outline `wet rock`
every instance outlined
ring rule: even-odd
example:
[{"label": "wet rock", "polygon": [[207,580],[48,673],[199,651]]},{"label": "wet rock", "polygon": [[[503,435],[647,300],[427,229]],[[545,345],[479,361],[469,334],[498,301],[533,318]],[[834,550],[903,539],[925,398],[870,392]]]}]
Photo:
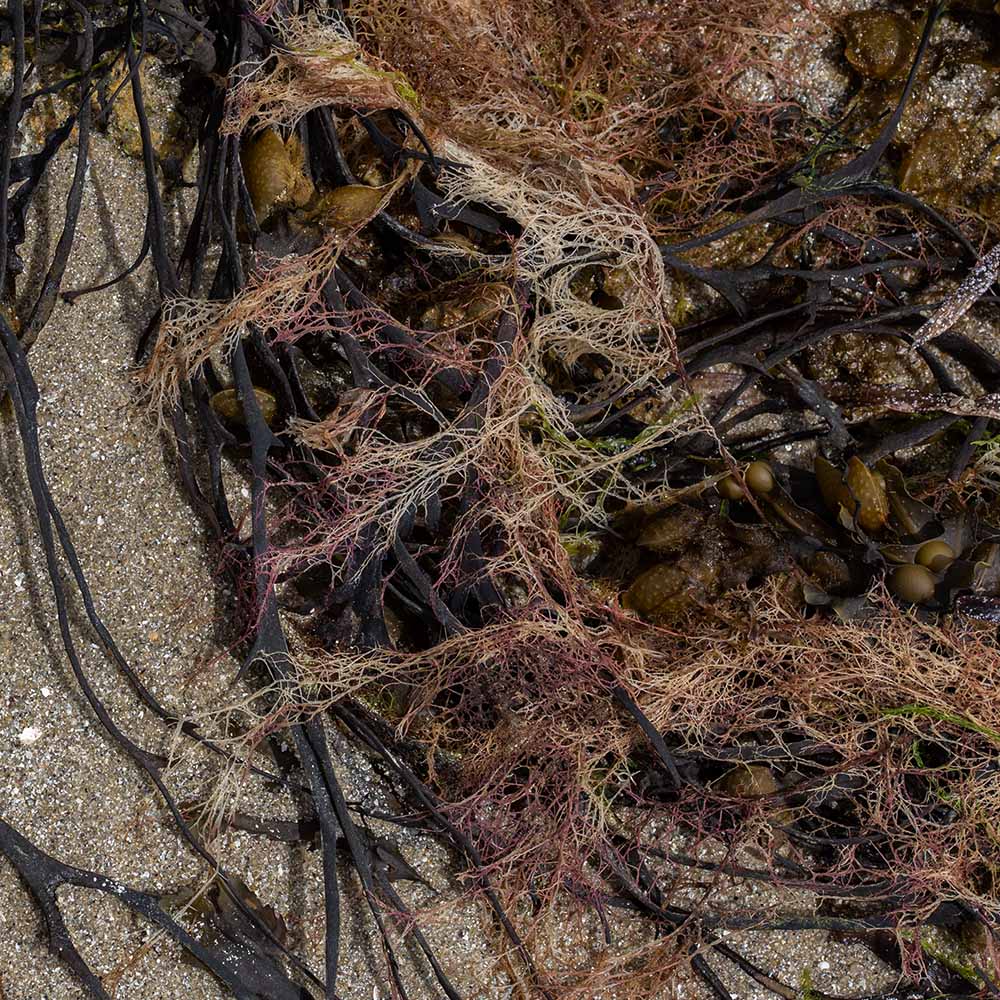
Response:
[{"label": "wet rock", "polygon": [[956,124],[949,123],[931,126],[921,134],[906,153],[901,166],[899,180],[901,188],[915,194],[940,200],[961,190],[970,171],[973,152],[968,130]]},{"label": "wet rock", "polygon": [[897,338],[885,336],[869,336],[850,334],[839,334],[828,338],[807,353],[807,363],[810,376],[820,381],[843,382],[872,385],[904,385],[923,388],[927,385],[926,370],[912,359],[905,344]]},{"label": "wet rock", "polygon": [[303,152],[297,136],[292,135],[285,141],[274,129],[267,129],[244,144],[241,154],[241,162],[247,186],[258,222],[262,224],[279,208],[302,207],[313,197],[314,187],[305,173]]},{"label": "wet rock", "polygon": [[[243,407],[238,391],[234,388],[227,388],[213,395],[210,401],[213,410],[224,419],[241,425],[245,423]],[[269,424],[273,421],[277,408],[277,402],[274,396],[265,390],[254,387],[254,394],[265,422]]]},{"label": "wet rock", "polygon": [[763,796],[772,794],[779,790],[779,786],[771,769],[763,765],[750,764],[752,765],[740,765],[727,772],[718,782],[719,789],[729,795],[742,798]]},{"label": "wet rock", "polygon": [[854,69],[864,77],[875,80],[890,80],[905,76],[911,64],[918,40],[917,32],[913,23],[903,15],[888,11],[861,11],[851,15],[844,22],[845,57]]}]

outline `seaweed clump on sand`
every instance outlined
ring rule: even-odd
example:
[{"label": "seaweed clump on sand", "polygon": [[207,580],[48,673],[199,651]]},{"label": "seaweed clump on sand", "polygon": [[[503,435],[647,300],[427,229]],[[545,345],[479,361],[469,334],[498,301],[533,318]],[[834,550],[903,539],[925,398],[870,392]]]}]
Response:
[{"label": "seaweed clump on sand", "polygon": [[[963,317],[989,314],[999,267],[988,206],[1000,179],[988,158],[950,199],[934,198],[928,157],[948,148],[909,119],[955,51],[937,39],[960,26],[975,59],[990,67],[993,11],[936,5],[855,16],[841,25],[858,89],[840,121],[821,121],[794,102],[736,96],[750,73],[781,82],[769,45],[803,28],[792,7],[771,3],[462,5],[446,2],[233,6],[179,2],[48,13],[13,0],[4,23],[14,74],[0,168],[0,269],[9,290],[30,197],[54,151],[75,133],[78,170],[58,251],[37,307],[1,324],[6,368],[54,588],[61,596],[57,543],[87,601],[86,581],[43,478],[27,350],[51,310],[74,235],[95,93],[108,105],[130,92],[150,200],[143,252],[153,258],[162,305],[138,348],[143,389],[170,438],[194,505],[216,536],[241,594],[239,640],[254,740],[280,732],[291,740],[300,821],[255,821],[216,796],[213,823],[197,823],[164,783],[161,762],[118,730],[65,642],[83,691],[107,730],[161,792],[181,834],[214,870],[209,832],[227,824],[281,838],[318,837],[324,871],[326,934],[322,974],[289,949],[276,914],[222,869],[202,907],[213,934],[195,938],[160,900],[58,862],[0,826],[0,847],[32,887],[59,950],[98,997],[107,994],[63,930],[54,887],[67,882],[106,890],[167,931],[241,997],[335,995],[341,941],[338,854],[356,869],[393,990],[406,997],[403,958],[425,963],[445,996],[460,995],[394,882],[418,873],[368,828],[368,820],[418,826],[449,846],[497,930],[497,950],[524,995],[583,997],[606,985],[648,996],[685,962],[719,1000],[736,970],[784,998],[799,994],[728,941],[725,931],[822,929],[859,938],[907,974],[895,997],[995,992],[995,818],[1000,732],[993,625],[1000,608],[994,426],[1000,415],[997,342],[964,333]],[[170,242],[159,192],[164,166],[145,111],[142,67],[154,57],[182,67],[198,110],[196,208],[180,242]],[[581,970],[549,951],[551,922],[596,914],[610,945],[617,912],[655,931],[623,956]],[[32,154],[13,156],[13,134],[34,98],[23,86],[46,64],[78,107]],[[329,738],[335,728],[376,762],[400,809],[375,817],[345,797]],[[705,872],[813,893],[811,913],[717,902],[700,891]],[[248,771],[239,739],[210,740],[205,723],[174,719],[140,683],[87,603],[92,625],[141,699],[167,722]],[[223,470],[228,459],[250,476],[248,518],[235,511]],[[960,962],[928,941],[963,940]],[[399,948],[402,919],[419,954]]]}]

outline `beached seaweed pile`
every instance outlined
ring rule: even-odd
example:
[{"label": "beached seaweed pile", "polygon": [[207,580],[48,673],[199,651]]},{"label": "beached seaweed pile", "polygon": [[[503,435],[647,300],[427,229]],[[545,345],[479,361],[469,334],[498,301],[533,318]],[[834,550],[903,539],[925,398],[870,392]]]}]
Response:
[{"label": "beached seaweed pile", "polygon": [[[0,822],[0,847],[28,883],[47,919],[52,943],[97,997],[109,995],[68,938],[55,893],[66,882],[108,892],[174,937],[239,997],[334,996],[338,985],[341,863],[354,867],[382,947],[390,995],[408,996],[400,963],[425,960],[444,996],[459,995],[393,882],[409,866],[368,830],[366,812],[346,800],[328,739],[335,728],[371,758],[401,808],[380,820],[418,827],[447,844],[497,929],[497,952],[520,996],[652,995],[686,963],[719,1000],[730,998],[727,965],[784,998],[817,991],[777,981],[720,935],[727,928],[825,929],[862,940],[906,973],[894,997],[995,994],[1000,730],[995,622],[1000,618],[999,342],[994,332],[1000,76],[992,3],[883,7],[836,20],[854,89],[835,120],[788,99],[781,45],[806,40],[821,16],[806,6],[768,2],[479,4],[476,0],[244,3],[137,0],[126,5],[11,1],[0,25],[11,74],[0,153],[0,258],[3,360],[70,664],[102,725],[161,792],[179,833],[212,868],[211,837],[235,818],[224,793],[199,811],[173,800],[160,758],[130,741],[103,707],[76,658],[66,613],[66,587],[79,589],[95,632],[146,706],[250,780],[253,749],[277,736],[290,739],[297,759],[279,779],[299,794],[302,815],[292,834],[318,837],[325,875],[326,947],[322,974],[285,948],[271,910],[222,869],[200,906],[216,933],[198,938],[170,900],[59,863]],[[92,130],[116,127],[144,162],[148,201],[142,257],[152,257],[162,301],[137,350],[140,390],[167,434],[194,505],[215,536],[240,600],[234,637],[247,690],[240,734],[170,714],[141,683],[104,629],[43,474],[28,351],[53,309],[74,240]],[[77,157],[63,233],[34,307],[11,312],[27,213],[53,154],[71,142]],[[550,923],[597,915],[610,941],[620,912],[656,931],[592,970],[566,966],[547,950]],[[148,122],[149,66],[170,66],[196,114],[189,150]],[[813,893],[811,912],[720,903],[703,886],[722,875]],[[192,183],[198,199],[187,232],[173,242],[164,221],[162,185]],[[36,145],[18,130],[43,94],[61,94],[71,112]],[[962,117],[934,103],[941,84],[973,66],[980,84]],[[236,472],[249,476],[253,498],[246,519],[232,503]]]}]

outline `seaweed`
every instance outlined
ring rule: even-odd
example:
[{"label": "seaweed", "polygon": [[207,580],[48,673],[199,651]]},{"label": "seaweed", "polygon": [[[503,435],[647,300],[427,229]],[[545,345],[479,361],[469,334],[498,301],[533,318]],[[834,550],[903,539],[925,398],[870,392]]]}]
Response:
[{"label": "seaweed", "polygon": [[[733,969],[780,997],[827,995],[781,982],[724,938],[732,930],[824,930],[882,945],[892,931],[906,983],[883,999],[937,995],[910,927],[996,922],[991,810],[996,800],[995,643],[958,634],[951,612],[990,614],[996,586],[986,479],[973,499],[957,494],[999,415],[1000,360],[954,327],[995,287],[997,250],[888,178],[885,157],[921,79],[945,3],[930,4],[898,100],[873,139],[859,150],[823,135],[808,150],[787,106],[757,107],[742,121],[684,40],[696,14],[581,3],[493,13],[497,30],[390,3],[239,6],[139,0],[95,14],[70,0],[81,30],[34,10],[35,51],[51,53],[29,67],[24,0],[8,7],[14,76],[0,151],[0,276],[10,299],[26,212],[52,158],[76,130],[76,167],[59,240],[39,295],[19,325],[0,313],[4,377],[15,413],[66,655],[94,715],[162,797],[178,833],[213,872],[211,935],[199,940],[163,909],[160,898],[56,861],[0,821],[0,847],[30,887],[48,923],[51,945],[96,997],[109,995],[69,939],[55,893],[65,883],[109,892],[169,934],[239,997],[339,995],[344,862],[354,870],[394,996],[409,996],[404,962],[424,963],[444,996],[461,996],[395,881],[426,879],[368,820],[414,825],[449,847],[496,928],[496,949],[525,996],[581,997],[607,983],[647,996],[686,963],[713,996],[729,999]],[[237,767],[242,747],[168,711],[141,682],[104,627],[44,473],[28,350],[50,317],[75,239],[91,131],[127,85],[136,114],[148,205],[138,265],[151,256],[160,309],[136,347],[140,381],[196,508],[224,552],[239,594],[238,681],[252,692],[254,734],[287,733],[296,757],[290,773],[253,772],[294,789],[304,804],[299,821],[263,820],[235,811],[221,785],[196,814],[170,793],[162,759],[128,738],[97,696],[75,652],[58,552],[66,558],[92,630],[138,698],[167,725]],[[205,834],[230,825],[281,841],[318,843],[326,927],[322,977],[285,946],[262,904],[213,857]],[[155,51],[201,80],[195,210],[181,239],[169,236],[141,69]],[[650,943],[617,968],[579,972],[546,952],[544,927],[570,898],[599,918],[610,944],[609,911],[619,910],[651,928]],[[642,527],[681,505],[695,511],[704,549],[661,537],[674,583],[691,588],[663,620],[644,621],[628,608],[629,585],[655,564]],[[827,377],[814,362],[820,348],[847,337],[904,344],[921,384]],[[29,75],[60,64],[69,74],[46,86],[75,94],[77,110],[26,156],[13,156]],[[813,893],[815,914],[716,904],[688,878],[693,871]],[[375,763],[402,811],[374,817],[346,797],[330,733],[336,730]],[[940,538],[962,539],[917,611],[892,602],[893,564]],[[428,53],[462,30],[483,77],[451,92]],[[680,84],[604,37],[616,26],[630,39],[677,46]],[[225,455],[250,475],[249,519],[235,518],[222,471]],[[697,290],[703,307],[687,325],[671,325],[668,299],[678,285]],[[120,52],[125,73],[96,117],[90,100]],[[754,43],[730,54],[722,78],[767,61]],[[276,179],[248,148],[262,132],[282,154]],[[953,441],[943,474],[920,468],[925,445]],[[810,582],[818,554],[843,571],[827,591]],[[661,168],[659,145],[690,154],[686,177]],[[817,458],[816,473],[773,457],[790,444]],[[584,569],[564,544],[567,533],[596,540]],[[738,4],[702,18],[731,38]],[[748,5],[762,35],[782,22],[766,5]],[[651,107],[669,96],[677,113],[664,123]],[[985,991],[997,991],[985,962],[975,967]],[[938,279],[972,268],[953,292]],[[285,192],[262,207],[261,182]],[[546,43],[521,53],[518,31]],[[403,927],[416,949],[400,949],[393,928]],[[482,81],[503,83],[491,108]]]}]

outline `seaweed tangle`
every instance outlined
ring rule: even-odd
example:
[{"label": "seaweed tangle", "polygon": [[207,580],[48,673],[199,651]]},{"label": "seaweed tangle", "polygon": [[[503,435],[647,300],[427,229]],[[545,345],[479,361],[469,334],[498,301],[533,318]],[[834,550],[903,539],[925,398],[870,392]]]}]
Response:
[{"label": "seaweed tangle", "polygon": [[[631,4],[539,4],[488,13],[445,5],[144,2],[60,11],[11,0],[2,31],[14,65],[0,156],[0,272],[9,298],[32,197],[55,153],[75,136],[77,162],[62,233],[37,302],[20,317],[0,316],[4,365],[68,660],[99,722],[162,796],[180,835],[216,875],[210,905],[215,937],[196,940],[154,896],[54,860],[0,822],[0,848],[28,884],[47,921],[51,945],[98,998],[109,994],[68,938],[55,890],[68,883],[110,893],[169,934],[241,998],[338,995],[343,861],[356,872],[393,996],[409,996],[404,963],[424,962],[444,996],[461,996],[394,882],[422,877],[367,821],[418,827],[447,845],[496,928],[496,949],[522,996],[587,997],[606,987],[649,996],[687,965],[711,995],[728,1000],[734,971],[783,998],[804,994],[746,957],[727,931],[819,929],[862,940],[906,974],[890,998],[996,994],[997,650],[989,629],[1000,605],[1000,538],[990,519],[995,490],[975,456],[1000,416],[1000,358],[955,325],[995,297],[996,251],[982,251],[989,234],[895,186],[887,158],[928,63],[945,4],[933,4],[916,20],[910,68],[870,142],[814,140],[790,101],[737,108],[691,41],[698,15]],[[217,719],[176,719],[145,689],[103,625],[43,472],[28,351],[51,313],[75,237],[96,94],[134,105],[149,200],[141,259],[152,257],[161,307],[136,349],[141,389],[167,435],[196,510],[215,535],[241,596],[236,639],[253,717],[245,740],[209,736]],[[95,633],[138,697],[164,721],[244,775],[247,744],[286,733],[296,759],[277,779],[301,795],[297,822],[247,817],[226,800],[224,781],[202,813],[174,800],[160,759],[122,733],[83,672],[68,627],[61,550]],[[321,973],[287,948],[272,913],[211,855],[211,833],[230,825],[284,841],[318,839],[324,879],[325,941]],[[152,58],[179,61],[198,85],[196,207],[176,244],[165,227],[159,159],[144,105],[143,65]],[[781,33],[780,5],[723,5],[700,27],[725,40],[724,84],[768,64],[761,39]],[[547,949],[551,922],[596,916],[610,945],[621,914],[651,929],[642,944],[590,971],[574,968]],[[402,811],[375,816],[347,798],[330,739],[334,729],[374,762]],[[701,880],[730,878],[813,894],[810,912],[717,902]],[[14,157],[14,134],[42,90],[73,93],[76,108],[33,153]],[[943,961],[922,939],[977,932],[983,942],[961,967]],[[249,474],[252,500],[244,521],[227,492],[227,462]],[[860,370],[876,345],[889,345],[892,379]],[[681,71],[666,81],[661,55],[672,47]],[[685,296],[698,302],[689,323],[673,307]],[[44,85],[39,66],[63,68]],[[417,948],[399,948],[400,924]]]}]

